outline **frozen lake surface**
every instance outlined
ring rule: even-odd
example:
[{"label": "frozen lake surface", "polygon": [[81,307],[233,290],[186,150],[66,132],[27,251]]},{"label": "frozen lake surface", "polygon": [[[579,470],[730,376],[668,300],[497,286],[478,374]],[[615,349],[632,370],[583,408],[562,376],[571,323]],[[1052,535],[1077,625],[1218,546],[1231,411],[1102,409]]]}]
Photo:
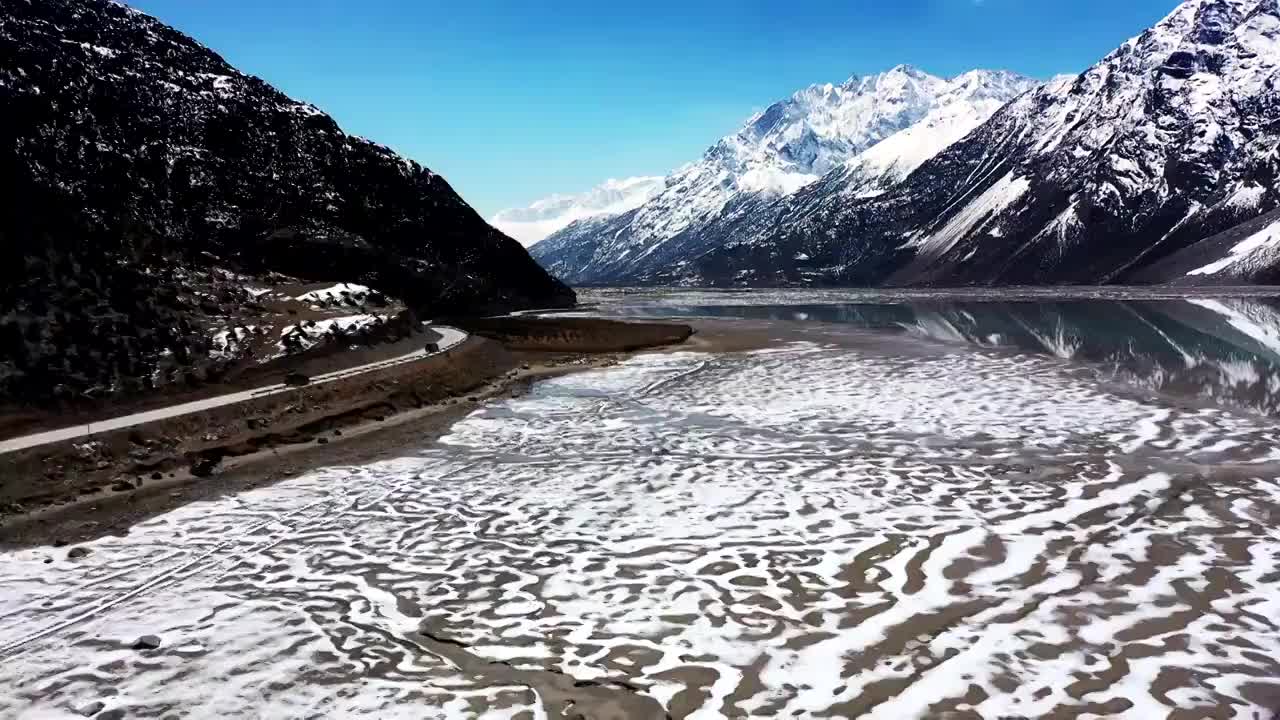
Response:
[{"label": "frozen lake surface", "polygon": [[[459,422],[443,440],[375,465],[333,468],[217,501],[192,504],[90,545],[92,554],[74,561],[52,547],[10,550],[0,560],[0,718],[70,718],[96,703],[127,718],[661,718],[666,717],[1271,718],[1280,703],[1280,434],[1271,413],[1280,326],[1266,303],[1225,298],[1119,319],[1120,307],[1065,312],[1042,304],[1007,311],[950,306],[842,306],[839,318],[823,303],[761,306],[664,303],[646,314],[720,316],[795,323],[788,343],[750,353],[641,355],[618,367],[543,381],[528,396],[492,403]],[[131,649],[138,636],[160,637],[156,650]],[[1103,331],[1094,316],[1132,328]],[[1043,338],[1039,350],[1019,343],[1024,335]],[[1108,345],[1106,334],[1142,340]]]}]

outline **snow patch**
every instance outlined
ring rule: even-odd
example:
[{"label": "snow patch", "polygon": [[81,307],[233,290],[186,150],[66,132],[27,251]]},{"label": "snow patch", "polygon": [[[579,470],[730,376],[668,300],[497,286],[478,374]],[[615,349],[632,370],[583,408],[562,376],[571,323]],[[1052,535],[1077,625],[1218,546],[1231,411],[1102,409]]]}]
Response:
[{"label": "snow patch", "polygon": [[222,360],[231,360],[241,355],[246,349],[246,341],[250,340],[257,332],[257,326],[250,325],[246,326],[238,326],[220,331],[213,336],[209,354],[211,358]]},{"label": "snow patch", "polygon": [[330,287],[310,291],[296,297],[299,301],[321,306],[331,306],[335,305],[358,306],[364,304],[373,290],[369,287],[353,283],[339,283]]},{"label": "snow patch", "polygon": [[919,241],[910,244],[920,248],[920,253],[936,257],[943,255],[962,239],[968,236],[1014,203],[1026,193],[1030,186],[1028,178],[1016,176],[1014,171],[1010,171],[977,198],[971,201],[952,217],[941,229]]},{"label": "snow patch", "polygon": [[310,321],[285,327],[281,332],[281,338],[277,345],[278,354],[293,353],[309,349],[320,343],[325,336],[337,332],[348,333],[388,321],[388,315],[365,314]]},{"label": "snow patch", "polygon": [[1072,230],[1079,227],[1080,223],[1077,212],[1078,202],[1073,200],[1066,209],[1052,220],[1033,238],[1032,242],[1037,242],[1043,239],[1053,238],[1060,247],[1065,245]]},{"label": "snow patch", "polygon": [[1280,221],[1268,226],[1237,244],[1228,250],[1228,255],[1218,260],[1188,272],[1188,276],[1203,276],[1214,275],[1228,268],[1238,269],[1242,266],[1247,267],[1256,256],[1266,251],[1275,249],[1280,246]]},{"label": "snow patch", "polygon": [[1225,203],[1226,206],[1241,209],[1254,209],[1260,206],[1268,191],[1265,187],[1258,185],[1248,184],[1240,187],[1231,195]]}]

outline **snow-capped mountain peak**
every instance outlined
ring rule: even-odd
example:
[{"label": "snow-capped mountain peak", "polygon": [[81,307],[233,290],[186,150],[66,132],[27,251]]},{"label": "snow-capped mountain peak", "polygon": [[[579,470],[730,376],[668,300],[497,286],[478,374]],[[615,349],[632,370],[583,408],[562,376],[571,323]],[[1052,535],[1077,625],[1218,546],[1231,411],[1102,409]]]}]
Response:
[{"label": "snow-capped mountain peak", "polygon": [[[1045,272],[1081,252],[1073,271],[1094,282],[1116,279],[1193,240],[1191,232],[1218,231],[1273,204],[1273,194],[1255,191],[1270,172],[1257,162],[1275,147],[1276,135],[1267,126],[1276,106],[1277,71],[1280,67],[1280,18],[1275,0],[1188,0],[1148,30],[1128,41],[1077,77],[1060,78],[1010,104],[994,117],[984,140],[982,165],[1002,169],[975,178],[971,186],[952,191],[973,201],[946,210],[944,216],[911,237],[921,256],[896,281],[942,277],[955,272],[960,257],[970,258],[975,273],[985,252],[993,252],[1005,243],[981,238],[1013,238],[1026,233],[1019,246],[1020,260]],[[1109,243],[1094,248],[1090,241],[1098,226],[1108,227]]]},{"label": "snow-capped mountain peak", "polygon": [[953,97],[963,97],[976,100],[996,99],[1003,102],[1038,85],[1037,81],[1016,73],[1005,70],[985,70],[979,69],[965,72],[949,80],[946,94]]},{"label": "snow-capped mountain peak", "polygon": [[865,77],[854,76],[839,85],[825,84],[808,86],[750,118],[740,131],[715,143],[698,162],[685,166],[668,178],[666,190],[637,210],[634,219],[635,240],[644,243],[659,242],[719,214],[732,200],[746,196],[780,197],[798,191],[880,141],[924,118],[948,84],[945,80],[907,66],[898,66],[884,73]]},{"label": "snow-capped mountain peak", "polygon": [[[660,266],[670,258],[720,241],[701,234],[710,223],[742,213],[746,204],[772,201],[793,195],[826,176],[848,171],[848,164],[874,148],[881,148],[858,175],[860,189],[895,182],[934,153],[967,133],[1009,99],[1037,84],[1033,81],[1007,72],[973,71],[948,80],[904,64],[877,75],[853,76],[839,84],[824,83],[809,86],[751,116],[737,132],[716,142],[696,161],[680,168],[667,178],[663,191],[633,211],[606,222],[595,222],[567,228],[536,247],[532,252],[564,277],[580,281],[598,281],[628,273],[640,265]],[[923,122],[925,127],[895,144],[884,144]],[[678,237],[680,248],[669,245]]]},{"label": "snow-capped mountain peak", "polygon": [[[899,174],[928,126],[956,127],[955,121],[923,122],[852,160],[843,178],[828,180],[769,208],[755,210],[750,222],[719,230],[735,239],[730,249],[702,254],[661,281],[695,277],[701,282],[816,281],[856,284],[911,284],[1094,283],[1168,280],[1172,271],[1192,281],[1273,278],[1270,235],[1247,223],[1280,204],[1280,134],[1273,119],[1280,114],[1280,8],[1276,0],[1188,0],[1150,29],[1129,40],[1080,75],[1059,77],[1003,106],[971,131],[924,161],[899,182],[867,184],[883,166]],[[804,268],[788,259],[804,256]]]},{"label": "snow-capped mountain peak", "polygon": [[745,191],[787,194],[809,183],[879,141],[922,118],[946,86],[946,80],[902,64],[885,73],[864,77],[853,76],[840,85],[827,84],[813,85],[799,91],[752,117],[739,132],[721,140],[704,155],[703,161],[736,176]]},{"label": "snow-capped mountain peak", "polygon": [[555,194],[539,200],[525,207],[501,210],[489,220],[492,225],[528,247],[557,231],[579,220],[617,215],[638,207],[664,189],[664,178],[660,176],[640,176],[622,179],[609,179],[600,185],[585,192],[573,194]]},{"label": "snow-capped mountain peak", "polygon": [[556,235],[535,256],[557,274],[581,282],[735,284],[906,284],[1097,283],[1170,279],[1170,272],[1185,282],[1280,279],[1280,258],[1271,224],[1263,228],[1256,220],[1280,206],[1280,0],[1186,0],[1154,26],[1131,39],[1081,74],[1057,77],[1042,86],[1009,73],[976,70],[945,81],[904,65],[878,75],[805,88],[753,117],[744,128],[668,179],[666,192],[613,222]]},{"label": "snow-capped mountain peak", "polygon": [[935,96],[933,106],[913,125],[890,136],[849,161],[846,166],[842,195],[865,197],[876,195],[902,180],[924,162],[968,134],[1010,100],[1038,86],[1038,81],[1007,71],[973,70],[946,81]]}]

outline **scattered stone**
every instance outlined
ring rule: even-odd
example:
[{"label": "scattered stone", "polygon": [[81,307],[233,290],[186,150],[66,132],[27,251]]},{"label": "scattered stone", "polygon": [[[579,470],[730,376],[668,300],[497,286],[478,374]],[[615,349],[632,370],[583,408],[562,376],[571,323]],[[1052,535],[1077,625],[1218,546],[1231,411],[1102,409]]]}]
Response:
[{"label": "scattered stone", "polygon": [[[151,474],[150,479],[155,480],[159,480],[163,479],[163,474],[157,471]],[[172,473],[171,476],[172,478]]]},{"label": "scattered stone", "polygon": [[44,563],[45,564],[51,564],[55,561],[51,558],[45,558]]},{"label": "scattered stone", "polygon": [[118,492],[126,492],[134,489],[134,485],[126,480],[119,480],[111,486],[111,490]]},{"label": "scattered stone", "polygon": [[213,474],[220,463],[220,458],[198,458],[192,462],[190,469],[191,474],[197,477],[207,477]]},{"label": "scattered stone", "polygon": [[91,553],[91,549],[81,546],[73,547],[68,551],[67,556],[70,559],[76,559],[84,557]]},{"label": "scattered stone", "polygon": [[105,711],[96,716],[95,720],[124,720],[125,716],[124,710],[120,708],[114,708]]},{"label": "scattered stone", "polygon": [[69,543],[64,539],[58,538],[53,541],[53,547],[64,547]]},{"label": "scattered stone", "polygon": [[320,437],[316,439],[316,443],[323,445],[323,444],[327,444],[329,443],[329,439],[324,437]]},{"label": "scattered stone", "polygon": [[76,712],[80,715],[86,717],[91,717],[96,715],[104,709],[105,705],[102,701],[93,701],[77,709]]},{"label": "scattered stone", "polygon": [[138,638],[133,645],[131,649],[138,650],[153,650],[157,649],[161,646],[162,642],[160,637],[155,635],[145,635]]},{"label": "scattered stone", "polygon": [[339,429],[335,429],[333,433],[336,436],[342,436],[343,434],[341,430]]}]

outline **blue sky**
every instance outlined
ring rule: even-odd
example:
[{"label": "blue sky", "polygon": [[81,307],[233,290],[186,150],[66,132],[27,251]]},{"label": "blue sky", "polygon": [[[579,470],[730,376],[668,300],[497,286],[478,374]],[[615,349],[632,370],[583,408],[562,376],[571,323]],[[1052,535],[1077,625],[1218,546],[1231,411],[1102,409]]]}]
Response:
[{"label": "blue sky", "polygon": [[349,131],[385,143],[442,174],[484,215],[553,193],[583,191],[608,178],[664,173],[698,156],[712,141],[734,130],[752,112],[806,85],[878,72],[904,62],[944,76],[977,67],[1012,70],[1042,78],[1083,69],[1172,10],[1177,0],[649,0],[643,3],[613,3],[596,0],[358,0],[126,0],[213,47],[242,71],[260,76],[292,96],[319,105]]}]

